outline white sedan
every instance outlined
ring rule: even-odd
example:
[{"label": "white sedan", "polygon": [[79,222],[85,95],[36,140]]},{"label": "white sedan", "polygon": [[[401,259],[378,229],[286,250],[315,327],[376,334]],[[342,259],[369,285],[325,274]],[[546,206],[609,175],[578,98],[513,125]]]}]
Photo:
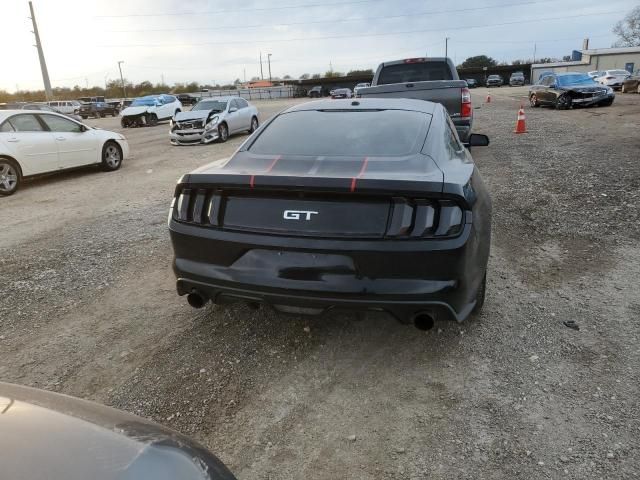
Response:
[{"label": "white sedan", "polygon": [[60,114],[40,111],[18,110],[0,111],[0,195],[10,195],[16,191],[25,177],[89,165],[101,165],[104,170],[111,171],[119,169],[124,158],[128,157],[129,149],[127,140],[120,134],[90,127]]},{"label": "white sedan", "polygon": [[631,75],[628,71],[620,69],[615,70],[607,70],[599,73],[601,74],[594,79],[599,83],[608,86],[615,89],[619,89],[622,87],[622,83]]}]

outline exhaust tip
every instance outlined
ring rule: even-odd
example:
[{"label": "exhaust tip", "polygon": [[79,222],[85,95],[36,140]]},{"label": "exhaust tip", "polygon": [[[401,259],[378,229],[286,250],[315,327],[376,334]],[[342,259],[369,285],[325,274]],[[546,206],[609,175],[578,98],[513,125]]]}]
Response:
[{"label": "exhaust tip", "polygon": [[206,304],[207,300],[200,292],[194,291],[187,295],[187,300],[190,306],[197,309],[202,308]]},{"label": "exhaust tip", "polygon": [[425,312],[419,312],[413,316],[413,320],[414,326],[418,329],[423,331],[427,331],[433,328],[434,324],[434,320],[433,316],[429,313]]}]

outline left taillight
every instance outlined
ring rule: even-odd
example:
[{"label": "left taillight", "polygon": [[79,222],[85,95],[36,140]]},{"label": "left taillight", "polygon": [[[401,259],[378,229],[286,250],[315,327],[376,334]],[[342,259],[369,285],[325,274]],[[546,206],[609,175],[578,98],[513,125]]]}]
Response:
[{"label": "left taillight", "polygon": [[471,117],[473,112],[470,91],[467,87],[461,89],[461,103],[460,116],[466,118]]}]

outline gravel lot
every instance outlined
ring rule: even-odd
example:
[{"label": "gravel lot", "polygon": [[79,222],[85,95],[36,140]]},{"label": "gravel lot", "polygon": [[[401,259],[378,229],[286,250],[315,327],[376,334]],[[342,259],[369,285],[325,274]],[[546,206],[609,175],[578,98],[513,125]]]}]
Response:
[{"label": "gravel lot", "polygon": [[[491,89],[492,103],[484,103],[486,89],[472,90],[476,107],[476,131],[490,135],[492,146],[473,152],[494,200],[493,240],[487,299],[482,316],[464,324],[440,323],[428,333],[401,325],[385,315],[300,317],[237,306],[193,310],[175,292],[166,217],[175,181],[181,174],[207,162],[229,156],[246,136],[235,136],[225,145],[170,147],[165,123],[153,128],[126,130],[133,154],[120,171],[111,174],[89,169],[33,180],[14,196],[0,199],[4,216],[0,239],[0,379],[87,398],[148,417],[190,435],[209,447],[242,479],[294,478],[413,479],[626,479],[640,476],[640,345],[639,341],[640,279],[640,95],[618,95],[613,107],[564,111],[526,108],[528,135],[513,135],[517,110],[526,88]],[[295,101],[257,102],[263,120]],[[106,118],[88,123],[119,131],[118,119]],[[575,320],[579,331],[564,325]]]}]

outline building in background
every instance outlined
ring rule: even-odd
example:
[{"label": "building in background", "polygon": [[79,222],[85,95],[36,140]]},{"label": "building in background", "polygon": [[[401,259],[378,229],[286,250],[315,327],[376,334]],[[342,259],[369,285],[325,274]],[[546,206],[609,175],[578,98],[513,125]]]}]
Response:
[{"label": "building in background", "polygon": [[[632,73],[640,68],[640,47],[624,47],[620,48],[605,48],[591,49],[585,48],[576,52],[571,56],[576,60],[565,62],[534,64],[531,65],[531,78],[532,82],[536,82],[543,73],[550,72],[560,73],[565,72],[584,72],[623,69]],[[585,41],[585,46],[588,46],[588,41]]]}]

